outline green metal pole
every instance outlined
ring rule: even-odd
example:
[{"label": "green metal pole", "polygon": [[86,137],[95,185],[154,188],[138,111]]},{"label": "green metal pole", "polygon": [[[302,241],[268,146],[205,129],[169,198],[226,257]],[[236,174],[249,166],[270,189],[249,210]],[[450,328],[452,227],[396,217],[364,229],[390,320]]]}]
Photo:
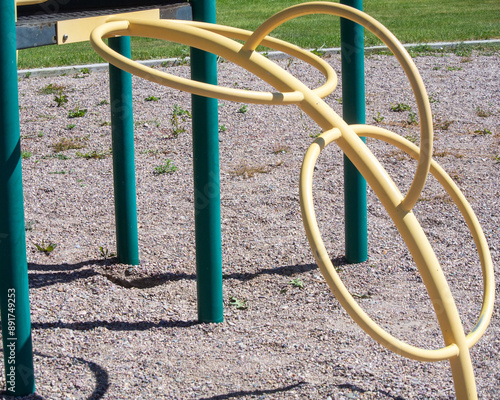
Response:
[{"label": "green metal pole", "polygon": [[[130,74],[114,66],[109,65],[112,139],[115,210],[117,253],[118,258],[121,263],[132,265],[139,265],[139,259],[137,221],[136,194],[134,148],[134,130],[132,96],[132,78]],[[131,58],[130,37],[115,37],[109,39],[109,47],[127,57]]]},{"label": "green metal pole", "polygon": [[[208,98],[192,95],[194,184],[196,256],[198,307],[198,321],[206,323],[223,322],[222,269],[221,246],[220,188],[219,165],[218,106],[217,99]],[[191,48],[191,75],[193,80],[201,81],[217,85],[217,61],[215,55]],[[192,0],[193,20],[215,23],[215,0]]]},{"label": "green metal pole", "polygon": [[21,162],[16,50],[15,2],[11,0],[0,0],[0,174],[0,296],[1,318],[6,387],[6,394],[14,396],[23,396],[35,392],[34,377],[27,265]]},{"label": "green metal pole", "polygon": [[[349,20],[341,19],[341,42],[342,76],[343,118],[348,124],[365,124],[365,93],[364,70],[364,50],[363,27]],[[348,263],[358,263],[367,260],[367,214],[366,191],[366,182],[362,176],[348,158],[344,156],[344,181],[345,191],[344,195],[345,211],[345,234],[346,258]],[[363,6],[363,0],[341,0],[340,3],[362,10]]]}]

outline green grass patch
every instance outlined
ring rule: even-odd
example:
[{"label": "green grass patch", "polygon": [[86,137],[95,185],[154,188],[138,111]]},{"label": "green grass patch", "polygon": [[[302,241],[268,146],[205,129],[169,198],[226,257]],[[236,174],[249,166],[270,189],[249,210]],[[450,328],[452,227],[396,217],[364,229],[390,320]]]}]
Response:
[{"label": "green grass patch", "polygon": [[[364,10],[391,30],[402,43],[420,43],[444,41],[458,41],[500,38],[500,2],[496,0],[484,0],[480,2],[472,0],[444,0],[437,2],[433,0],[364,0]],[[306,48],[317,49],[340,46],[339,17],[325,15],[301,16],[285,23],[272,32],[274,36]],[[301,0],[249,0],[243,1],[217,0],[217,20],[219,24],[229,25],[254,31],[266,18],[287,7],[304,2]],[[19,69],[104,62],[93,50],[88,42],[56,46],[47,46],[19,51]],[[183,60],[187,53],[187,47],[180,45],[154,39],[132,38],[132,59],[157,59],[177,57]],[[381,43],[373,34],[365,31],[365,46],[379,45]]]}]

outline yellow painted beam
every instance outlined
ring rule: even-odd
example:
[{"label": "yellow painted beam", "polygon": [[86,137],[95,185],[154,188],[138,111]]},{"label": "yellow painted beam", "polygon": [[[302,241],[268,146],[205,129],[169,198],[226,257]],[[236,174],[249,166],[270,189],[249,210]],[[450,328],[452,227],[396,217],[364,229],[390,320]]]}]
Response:
[{"label": "yellow painted beam", "polygon": [[148,10],[117,14],[69,20],[57,21],[57,44],[59,45],[80,42],[89,41],[90,33],[97,27],[107,22],[110,17],[129,18],[139,18],[147,21],[160,20],[160,13],[159,9],[154,9],[152,10]]}]

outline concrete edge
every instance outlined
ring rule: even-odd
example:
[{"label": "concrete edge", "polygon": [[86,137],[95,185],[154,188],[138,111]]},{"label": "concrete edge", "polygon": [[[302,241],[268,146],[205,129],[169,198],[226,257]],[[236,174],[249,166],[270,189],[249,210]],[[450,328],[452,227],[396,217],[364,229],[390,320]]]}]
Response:
[{"label": "concrete edge", "polygon": [[[100,72],[107,71],[109,66],[108,63],[100,63],[98,64],[76,65],[71,66],[18,70],[18,78],[34,77],[48,77],[66,75],[72,75],[81,74],[83,69],[92,72]],[[437,42],[421,44],[402,44],[406,48],[424,47],[434,49],[452,49],[461,46],[475,46],[479,45],[500,43],[500,39],[492,39],[490,40],[478,40],[458,42]],[[139,63],[150,67],[165,66],[173,66],[183,64],[189,61],[189,57],[181,59],[177,58],[173,58],[154,60],[139,61]],[[276,60],[291,58],[288,54],[278,51],[266,52],[268,58]],[[383,50],[388,50],[387,46],[379,46],[365,47],[365,53],[371,53]],[[331,55],[340,53],[340,48],[326,48],[319,50],[326,55]]]}]

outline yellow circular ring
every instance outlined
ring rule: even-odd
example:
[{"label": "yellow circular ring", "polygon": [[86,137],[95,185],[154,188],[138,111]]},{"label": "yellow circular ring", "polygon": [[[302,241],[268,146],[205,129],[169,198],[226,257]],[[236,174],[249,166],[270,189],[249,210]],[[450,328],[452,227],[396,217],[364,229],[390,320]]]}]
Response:
[{"label": "yellow circular ring", "polygon": [[311,2],[292,6],[272,16],[257,28],[242,48],[249,51],[254,50],[268,34],[281,24],[297,17],[313,14],[326,14],[335,15],[358,23],[378,37],[391,50],[398,60],[408,78],[414,93],[418,107],[421,129],[421,140],[420,155],[412,184],[402,202],[402,208],[407,211],[411,210],[416,203],[424,186],[429,171],[432,154],[432,142],[433,128],[432,113],[423,81],[411,57],[399,41],[384,25],[365,13],[354,8],[341,4],[329,2]]},{"label": "yellow circular ring", "polygon": [[[352,318],[359,324],[362,329],[378,342],[389,349],[406,357],[422,361],[438,361],[448,359],[458,355],[458,347],[454,344],[435,350],[422,349],[408,344],[394,337],[373,321],[356,302],[342,282],[331,262],[320,234],[315,215],[313,202],[312,185],[314,167],[321,151],[329,144],[339,138],[340,134],[337,128],[322,134],[310,147],[305,155],[301,171],[300,182],[300,200],[303,220],[308,239],[312,248],[316,250],[314,256],[333,293]],[[484,332],[491,318],[494,300],[494,284],[493,267],[487,243],[478,221],[464,196],[448,175],[436,162],[432,161],[430,171],[438,180],[450,195],[464,217],[470,229],[480,256],[484,280],[483,303],[479,319],[474,329],[467,336],[467,344],[469,348],[477,342]],[[398,147],[414,158],[419,158],[419,148],[407,140],[385,129],[363,125],[351,125],[350,127],[359,135],[383,140]]]},{"label": "yellow circular ring", "polygon": [[[182,23],[166,20],[156,21],[131,20],[112,20],[94,29],[91,35],[91,43],[97,53],[106,60],[119,68],[148,80],[167,86],[199,95],[233,101],[276,105],[300,103],[304,98],[303,93],[296,91],[280,93],[260,92],[222,87],[179,77],[146,67],[123,56],[111,49],[103,42],[102,38],[118,35],[147,37],[168,40],[209,51],[245,67],[250,65],[249,70],[257,67],[248,62],[248,56],[241,52],[242,45],[218,33],[210,31],[205,24]],[[266,43],[284,49],[288,47],[288,52],[292,53],[320,70],[326,78],[326,83],[312,91],[324,98],[335,89],[337,82],[336,75],[332,67],[318,57],[297,47],[282,41],[269,39]],[[241,35],[248,37],[251,33],[240,30],[234,30],[226,26],[225,35]],[[279,66],[275,66],[275,75],[282,71]],[[267,66],[271,67],[274,63],[269,62]],[[264,57],[256,53],[256,55],[264,59]],[[218,32],[223,32],[219,27]]]}]

